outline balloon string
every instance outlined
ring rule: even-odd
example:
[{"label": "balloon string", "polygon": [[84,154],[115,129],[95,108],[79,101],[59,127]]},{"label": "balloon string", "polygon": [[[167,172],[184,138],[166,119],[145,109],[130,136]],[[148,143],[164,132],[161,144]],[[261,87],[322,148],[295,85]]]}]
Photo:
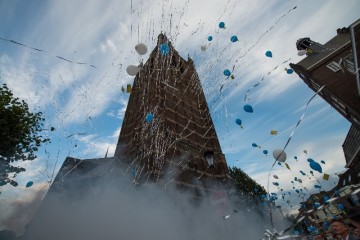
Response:
[{"label": "balloon string", "polygon": [[[296,129],[299,125],[303,119],[305,115],[307,109],[310,103],[322,90],[325,86],[324,84],[309,100],[306,105],[305,109],[302,115],[298,121],[295,127],[291,133],[282,151],[276,158],[273,164],[272,165],[268,175],[267,189],[267,193],[269,194],[269,188],[270,178],[271,172],[275,164],[278,160],[281,155],[282,155],[284,151],[287,147]],[[271,227],[274,229],[272,214],[272,210],[271,206],[270,195],[268,195],[268,204],[270,216]]]},{"label": "balloon string", "polygon": [[[263,76],[261,80],[257,83],[248,89],[245,96],[244,101],[247,102],[248,102],[249,98],[248,97],[250,90],[260,85],[264,80],[266,76]],[[272,70],[268,72],[267,76],[268,76],[274,71],[281,65],[286,63],[292,59],[290,58],[287,60],[286,60],[280,64],[279,64],[272,69]]]},{"label": "balloon string", "polygon": [[55,57],[62,60],[70,63],[74,63],[80,65],[87,65],[93,68],[97,68],[94,65],[82,62],[73,61],[60,56],[54,55],[44,50],[40,49],[25,45],[25,44],[12,40],[7,39],[0,37],[0,40],[6,41],[11,43],[25,47],[30,49],[35,50],[39,52],[42,52],[50,54],[54,57]]},{"label": "balloon string", "polygon": [[306,111],[310,103],[322,90],[325,86],[324,84],[309,100],[306,105],[305,109],[302,115],[298,121],[296,125],[290,135],[283,149],[283,151],[285,150],[291,140],[294,133],[296,129],[304,118]]}]

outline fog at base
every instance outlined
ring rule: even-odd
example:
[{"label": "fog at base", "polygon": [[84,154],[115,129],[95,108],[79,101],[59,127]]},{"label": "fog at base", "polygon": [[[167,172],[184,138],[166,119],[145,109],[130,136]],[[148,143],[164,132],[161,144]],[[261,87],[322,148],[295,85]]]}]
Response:
[{"label": "fog at base", "polygon": [[[88,240],[103,239],[108,240],[117,239],[170,239],[174,240],[193,239],[263,239],[265,228],[271,229],[267,206],[261,204],[249,206],[231,203],[228,199],[226,204],[218,204],[208,198],[199,200],[192,197],[191,192],[179,190],[175,184],[168,184],[165,190],[164,185],[152,183],[140,185],[135,185],[125,177],[115,179],[106,177],[96,181],[88,180],[77,183],[73,181],[73,190],[68,187],[60,193],[54,192],[49,192],[35,217],[26,228],[24,239],[29,240],[39,240],[46,239],[61,240],[65,239]],[[274,218],[275,228],[279,230],[284,229],[285,225],[279,213],[274,211]]]}]

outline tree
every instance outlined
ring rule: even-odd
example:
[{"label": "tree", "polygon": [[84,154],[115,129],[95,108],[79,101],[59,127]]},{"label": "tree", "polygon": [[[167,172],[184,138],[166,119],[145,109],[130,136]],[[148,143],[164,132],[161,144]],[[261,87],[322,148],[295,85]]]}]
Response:
[{"label": "tree", "polygon": [[266,192],[265,189],[261,186],[254,180],[251,178],[244,172],[239,168],[235,167],[231,167],[233,168],[229,168],[229,170],[231,177],[232,177],[234,186],[238,193],[242,192],[243,193],[251,197],[255,198],[265,194],[266,196]]},{"label": "tree", "polygon": [[[45,120],[42,116],[42,112],[30,113],[28,105],[25,101],[13,96],[13,94],[5,83],[0,89],[0,186],[6,185],[8,183],[15,187],[19,184],[14,179],[18,173],[25,171],[24,167],[16,167],[10,164],[16,161],[34,160],[36,157],[35,153],[37,152],[42,143],[45,143],[51,141],[48,137],[41,135],[43,128],[43,121]],[[55,130],[52,126],[49,130],[53,131]],[[15,175],[10,176],[11,172]]]}]

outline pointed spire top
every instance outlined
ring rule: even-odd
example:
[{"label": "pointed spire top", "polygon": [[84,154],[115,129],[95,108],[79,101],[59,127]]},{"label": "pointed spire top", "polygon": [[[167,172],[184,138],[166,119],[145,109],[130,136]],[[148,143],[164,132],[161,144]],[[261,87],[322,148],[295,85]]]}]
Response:
[{"label": "pointed spire top", "polygon": [[167,43],[168,41],[167,37],[166,37],[165,33],[161,32],[158,37],[158,41],[157,45],[159,45],[163,43]]}]

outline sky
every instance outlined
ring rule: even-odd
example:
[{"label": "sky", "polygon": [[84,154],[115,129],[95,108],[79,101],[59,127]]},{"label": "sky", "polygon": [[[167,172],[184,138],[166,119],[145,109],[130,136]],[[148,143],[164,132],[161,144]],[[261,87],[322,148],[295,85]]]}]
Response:
[{"label": "sky", "polygon": [[[338,181],[337,174],[344,171],[345,162],[342,146],[351,124],[317,95],[305,109],[306,104],[315,93],[295,74],[287,74],[285,68],[289,68],[289,63],[296,63],[303,58],[297,55],[296,42],[299,38],[308,37],[317,42],[324,43],[336,35],[336,29],[348,26],[360,17],[360,2],[356,0],[340,1],[311,0],[267,1],[209,0],[205,1],[179,0],[84,1],[80,0],[62,2],[33,0],[25,1],[16,0],[10,1],[0,0],[0,38],[12,40],[44,51],[39,51],[0,39],[0,83],[6,83],[16,96],[26,101],[32,110],[44,112],[45,127],[55,127],[56,131],[47,133],[52,142],[40,148],[36,161],[20,163],[28,170],[15,177],[20,184],[16,189],[9,185],[0,188],[1,209],[0,229],[4,228],[17,206],[30,206],[35,209],[63,162],[67,156],[83,159],[101,157],[113,155],[129,97],[120,87],[133,83],[134,78],[126,73],[126,66],[146,60],[156,44],[158,34],[164,32],[182,57],[193,59],[206,97],[219,140],[229,166],[238,166],[265,188],[270,180],[269,192],[278,192],[280,187],[294,194],[294,189],[307,187],[312,192],[317,192],[312,187],[320,181],[324,190],[330,190]],[[273,163],[272,150],[283,148],[292,132],[293,136],[286,150],[288,164],[291,170],[276,164],[270,173],[279,176],[279,188],[270,183],[276,181],[268,175]],[[307,158],[327,162],[321,165],[324,172],[331,176],[326,182],[320,173],[311,174]],[[301,198],[294,196],[288,202],[278,202],[291,212],[297,212]],[[143,57],[137,54],[134,46],[139,43],[145,43],[149,50]],[[233,70],[234,80],[227,78],[222,74],[225,69]],[[253,107],[254,113],[246,113],[242,107],[247,103]],[[303,184],[291,183],[295,176],[302,178]],[[232,43],[229,38],[234,35],[238,36],[239,42]],[[296,129],[295,124],[305,112],[304,119]],[[32,188],[24,188],[28,181],[34,181]],[[219,29],[219,22],[225,22],[226,29]],[[242,120],[242,128],[234,122],[238,118]],[[266,51],[272,51],[272,58],[264,56]],[[270,130],[278,130],[278,135],[271,135]],[[304,177],[299,174],[300,169],[308,174]],[[248,101],[243,101],[249,89]],[[206,46],[206,51],[201,51],[201,46]],[[251,147],[254,142],[261,147]],[[71,59],[71,63],[59,58]],[[268,150],[268,155],[263,154],[263,150]],[[208,36],[214,39],[209,43]],[[258,87],[250,88],[259,82]]]}]

